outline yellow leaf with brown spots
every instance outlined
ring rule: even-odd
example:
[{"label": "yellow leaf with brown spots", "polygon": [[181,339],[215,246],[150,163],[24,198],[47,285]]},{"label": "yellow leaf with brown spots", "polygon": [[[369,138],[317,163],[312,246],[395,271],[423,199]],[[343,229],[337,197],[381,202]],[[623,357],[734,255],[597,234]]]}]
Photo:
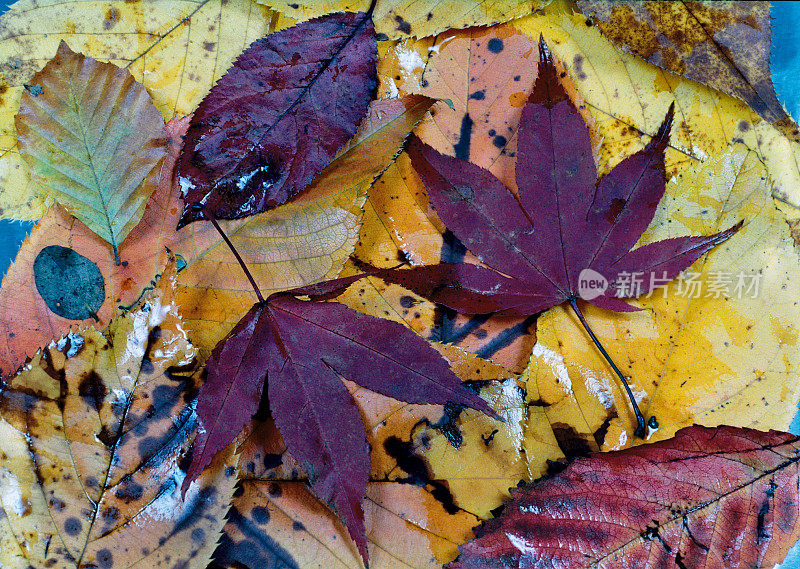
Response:
[{"label": "yellow leaf with brown spots", "polygon": [[136,80],[143,84],[166,120],[191,112],[244,48],[256,39],[287,25],[286,18],[251,0],[135,0],[39,2],[34,0],[17,1],[0,20],[0,164],[0,218],[35,220],[44,214],[48,206],[31,185],[26,166],[19,160],[14,123],[21,95],[36,73],[53,57],[61,40],[67,40],[73,49],[103,62],[110,62],[131,72]]},{"label": "yellow leaf with brown spots", "polygon": [[798,127],[779,102],[772,83],[769,59],[771,43],[770,8],[767,2],[678,2],[579,0],[578,6],[589,18],[586,25],[596,24],[604,35],[623,49],[676,74],[680,74],[743,100],[762,117],[794,141],[800,140]]},{"label": "yellow leaf with brown spots", "polygon": [[195,350],[187,340],[172,294],[174,272],[162,279],[164,290],[159,289],[137,310],[115,320],[103,334],[92,327],[71,333],[38,352],[23,370],[4,384],[0,393],[0,480],[3,490],[0,502],[0,565],[9,568],[44,567],[61,568],[94,567],[98,568],[176,566],[205,569],[217,543],[235,483],[230,453],[221,457],[181,499],[180,489],[184,474],[180,461],[190,445],[197,419],[186,395],[196,389],[192,373],[196,367]]},{"label": "yellow leaf with brown spots", "polygon": [[[555,460],[563,455],[553,439],[550,445],[529,446],[524,439],[525,425],[535,425],[542,433],[549,427],[543,414],[527,406],[516,375],[454,347],[433,344],[449,360],[455,373],[480,393],[506,422],[499,422],[475,411],[451,407],[412,405],[376,395],[350,382],[345,382],[354,397],[365,420],[371,451],[372,470],[364,504],[371,567],[390,569],[402,565],[422,568],[437,567],[455,557],[458,545],[472,535],[471,528],[509,497],[509,489],[544,474],[547,458]],[[342,525],[298,481],[304,473],[290,455],[271,421],[257,422],[239,449],[244,492],[237,497],[217,555],[225,567],[236,567],[236,561],[250,567],[268,566],[269,550],[290,567],[361,567],[358,553],[353,545],[341,539]]]},{"label": "yellow leaf with brown spots", "polygon": [[[645,415],[657,417],[660,427],[648,440],[670,438],[679,428],[696,423],[712,426],[722,424],[763,429],[787,429],[796,412],[800,392],[796,380],[800,363],[798,340],[800,316],[800,281],[796,278],[800,265],[800,258],[783,215],[775,206],[764,166],[754,152],[740,144],[671,180],[654,218],[638,245],[671,237],[714,233],[743,219],[741,231],[692,265],[682,276],[648,297],[633,302],[644,310],[621,315],[586,306],[585,316],[603,345],[626,376]],[[590,450],[615,450],[631,443],[635,420],[622,387],[573,314],[562,306],[541,315],[537,323],[537,341],[525,375],[529,400],[542,407],[562,445],[572,444],[576,454]]]},{"label": "yellow leaf with brown spots", "polygon": [[[548,0],[377,0],[372,13],[372,17],[378,37],[384,39],[396,39],[431,36],[453,28],[463,28],[471,26],[484,26],[507,21],[529,14],[547,4]],[[272,9],[296,20],[303,21],[330,13],[344,11],[368,11],[372,0],[257,0]]]}]

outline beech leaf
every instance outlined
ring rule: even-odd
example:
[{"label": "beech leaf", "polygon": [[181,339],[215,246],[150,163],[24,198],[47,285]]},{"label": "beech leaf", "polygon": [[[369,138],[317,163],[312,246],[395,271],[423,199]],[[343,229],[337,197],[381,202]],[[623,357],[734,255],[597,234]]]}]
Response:
[{"label": "beech leaf", "polygon": [[270,410],[288,448],[307,473],[314,493],[337,512],[357,545],[363,559],[367,561],[367,544],[361,505],[370,471],[369,451],[360,414],[341,377],[385,396],[415,404],[458,404],[498,417],[483,399],[463,387],[445,359],[426,341],[400,324],[356,312],[339,303],[298,300],[297,295],[319,295],[325,297],[350,285],[358,276],[273,294],[263,303],[257,304],[215,349],[207,365],[208,377],[198,396],[198,411],[202,426],[184,485],[184,490],[220,450],[228,446],[257,410],[265,376]]},{"label": "beech leaf", "polygon": [[31,174],[45,192],[64,205],[93,231],[113,246],[115,251],[142,216],[149,197],[157,185],[160,163],[166,155],[167,142],[163,119],[144,87],[136,82],[130,72],[74,52],[62,41],[54,58],[33,78],[32,83],[37,89],[29,89],[22,96],[16,122],[20,152],[31,168]]},{"label": "beech leaf", "polygon": [[178,165],[178,176],[186,205],[178,227],[204,217],[192,204],[201,203],[218,219],[236,219],[275,208],[305,189],[355,133],[377,86],[377,48],[372,21],[368,14],[343,12],[306,22],[256,41],[240,55],[226,74],[219,80],[194,113]]},{"label": "beech leaf", "polygon": [[[551,55],[542,40],[538,77],[521,117],[517,154],[516,177],[519,195],[515,196],[489,171],[458,158],[446,156],[413,137],[407,149],[427,189],[436,212],[458,239],[481,261],[491,268],[442,264],[401,271],[379,270],[379,276],[457,311],[470,314],[500,311],[512,314],[533,314],[579,298],[603,308],[619,312],[637,310],[620,299],[648,293],[658,283],[665,284],[713,247],[729,238],[740,225],[711,236],[667,239],[630,251],[651,221],[665,189],[664,156],[673,117],[672,106],[658,133],[643,150],[625,159],[599,182],[587,128],[560,82]],[[625,283],[632,273],[640,275],[640,283]],[[586,286],[586,280],[598,280],[596,287]]]},{"label": "beech leaf", "polygon": [[640,567],[646,569],[658,567],[770,567],[782,561],[791,545],[800,537],[800,518],[797,513],[800,452],[800,437],[777,431],[763,432],[745,428],[693,426],[679,430],[674,438],[652,444],[577,460],[561,473],[516,490],[498,518],[488,521],[477,532],[477,538],[461,546],[461,556],[446,567],[450,569],[477,569],[550,566],[571,569],[590,567]]}]

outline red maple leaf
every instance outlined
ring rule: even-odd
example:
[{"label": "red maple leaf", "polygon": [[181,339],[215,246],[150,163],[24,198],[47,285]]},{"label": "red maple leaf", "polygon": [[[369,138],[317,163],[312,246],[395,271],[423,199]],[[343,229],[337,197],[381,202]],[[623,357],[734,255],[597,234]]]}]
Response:
[{"label": "red maple leaf", "polygon": [[742,223],[712,236],[671,238],[631,249],[650,223],[665,189],[664,154],[673,120],[672,105],[657,134],[644,149],[620,162],[610,173],[598,181],[588,129],[560,82],[547,46],[541,40],[539,69],[534,88],[522,113],[517,150],[516,179],[520,194],[514,196],[491,172],[465,160],[444,155],[413,137],[406,146],[416,169],[424,183],[437,214],[458,239],[489,268],[470,264],[441,264],[401,270],[372,269],[373,273],[459,312],[469,314],[496,312],[531,315],[568,301],[628,391],[638,422],[637,435],[644,436],[644,419],[623,376],[592,333],[579,308],[578,299],[612,311],[638,310],[620,299],[642,295],[670,281],[710,249],[728,239]]},{"label": "red maple leaf", "polygon": [[[438,404],[453,403],[477,409],[496,417],[485,401],[461,385],[461,380],[451,371],[448,363],[428,342],[400,324],[366,315],[334,302],[321,302],[336,295],[365,274],[276,293],[255,305],[228,335],[217,345],[207,363],[207,378],[198,395],[197,411],[202,427],[193,448],[191,465],[183,484],[184,492],[218,452],[230,444],[258,410],[265,378],[270,411],[290,453],[305,469],[315,494],[334,509],[346,526],[366,562],[367,546],[361,502],[364,497],[370,469],[369,449],[360,412],[340,378],[344,378],[389,397],[415,404]],[[306,295],[312,300],[299,300]]]}]

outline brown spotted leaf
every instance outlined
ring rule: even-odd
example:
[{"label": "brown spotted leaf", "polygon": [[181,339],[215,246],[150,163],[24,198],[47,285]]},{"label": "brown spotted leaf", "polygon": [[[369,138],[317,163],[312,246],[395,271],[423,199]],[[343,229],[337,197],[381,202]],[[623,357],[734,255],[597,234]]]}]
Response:
[{"label": "brown spotted leaf", "polygon": [[769,61],[771,39],[769,2],[680,2],[580,0],[577,5],[607,37],[625,50],[667,70],[700,82],[744,101],[763,118],[794,140],[798,139],[798,128],[777,99],[772,82]]},{"label": "brown spotted leaf", "polygon": [[688,568],[720,569],[770,567],[782,561],[791,545],[800,537],[800,518],[798,510],[800,475],[800,437],[777,431],[763,432],[744,428],[695,426],[682,429],[670,440],[577,460],[562,473],[516,491],[499,516],[478,529],[478,537],[462,546],[460,558],[447,566],[451,569],[475,569],[523,567],[596,568]]},{"label": "brown spotted leaf", "polygon": [[[181,499],[180,487],[185,475],[179,460],[189,447],[197,420],[187,396],[194,388],[195,349],[188,342],[170,292],[158,290],[139,309],[115,320],[103,334],[91,328],[69,334],[38,352],[26,367],[0,388],[0,486],[3,490],[0,505],[0,567],[98,568],[175,566],[204,569],[216,544],[233,491],[233,471],[222,457]],[[165,275],[162,282],[175,279]]]}]

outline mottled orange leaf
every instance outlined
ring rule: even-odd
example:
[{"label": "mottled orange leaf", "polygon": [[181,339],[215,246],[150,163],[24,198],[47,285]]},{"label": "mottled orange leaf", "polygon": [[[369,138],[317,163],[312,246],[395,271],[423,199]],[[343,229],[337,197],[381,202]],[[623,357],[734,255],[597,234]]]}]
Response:
[{"label": "mottled orange leaf", "polygon": [[[180,205],[173,194],[171,184],[161,184],[153,193],[140,222],[118,248],[120,264],[115,263],[113,251],[103,239],[59,206],[54,206],[34,228],[22,245],[15,260],[4,277],[0,294],[0,327],[7,331],[0,342],[0,374],[6,375],[12,372],[41,346],[59,337],[73,326],[92,324],[100,328],[108,324],[120,308],[135,303],[145,288],[149,286],[166,261],[166,247],[174,242],[174,228],[180,212]],[[52,245],[67,247],[90,259],[99,269],[105,284],[105,301],[96,312],[97,320],[76,321],[61,317],[50,310],[37,290],[34,280],[33,264],[42,249]],[[164,169],[171,172],[180,147],[180,135],[188,125],[188,121],[176,119],[167,124],[170,140]]]}]

